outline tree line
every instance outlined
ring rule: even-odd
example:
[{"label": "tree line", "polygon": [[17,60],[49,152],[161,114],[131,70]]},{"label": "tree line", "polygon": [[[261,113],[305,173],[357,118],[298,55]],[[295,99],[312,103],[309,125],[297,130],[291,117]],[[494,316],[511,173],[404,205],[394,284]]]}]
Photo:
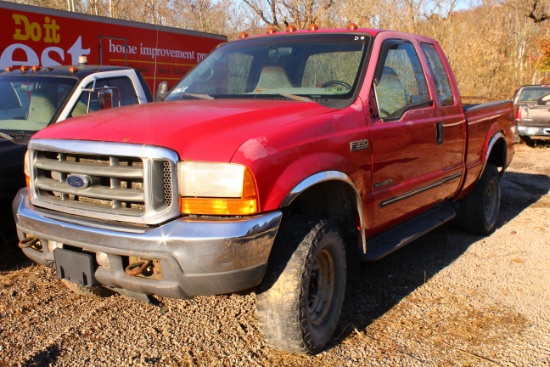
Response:
[{"label": "tree line", "polygon": [[227,35],[229,39],[235,39],[242,30],[251,35],[261,33],[269,26],[282,31],[290,24],[299,29],[305,29],[312,23],[318,24],[319,28],[344,27],[351,21],[360,27],[388,29],[420,34],[438,39],[450,61],[462,95],[483,97],[489,99],[509,99],[520,85],[546,83],[550,75],[550,6],[550,0],[471,0],[467,8],[462,7],[463,3],[456,0],[29,0],[13,2],[110,17]]}]

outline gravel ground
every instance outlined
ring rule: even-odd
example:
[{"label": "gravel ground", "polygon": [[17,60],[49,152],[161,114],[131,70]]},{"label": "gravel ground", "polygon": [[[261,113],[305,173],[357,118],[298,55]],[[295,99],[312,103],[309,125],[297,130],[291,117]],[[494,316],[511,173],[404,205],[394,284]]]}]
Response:
[{"label": "gravel ground", "polygon": [[502,182],[503,192],[501,211],[497,230],[488,238],[467,235],[451,226],[439,229],[379,262],[363,266],[350,281],[340,325],[332,344],[317,356],[295,356],[269,349],[261,338],[255,316],[255,294],[201,297],[189,301],[161,299],[168,307],[166,314],[158,307],[118,295],[106,298],[88,297],[69,292],[57,278],[53,270],[33,264],[11,247],[0,252],[0,366],[342,366],[550,366],[550,147],[534,148],[519,144],[514,162]]}]

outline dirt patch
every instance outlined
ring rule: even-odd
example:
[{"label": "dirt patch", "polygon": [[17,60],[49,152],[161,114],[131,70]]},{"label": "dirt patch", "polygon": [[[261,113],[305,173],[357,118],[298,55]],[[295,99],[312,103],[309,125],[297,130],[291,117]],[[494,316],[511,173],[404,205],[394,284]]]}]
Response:
[{"label": "dirt patch", "polygon": [[533,148],[520,143],[512,165],[502,180],[502,204],[497,230],[489,237],[467,235],[452,226],[441,228],[378,262],[363,266],[349,282],[342,319],[333,341],[325,351],[314,357],[291,355],[270,349],[263,340],[256,322],[254,294],[201,297],[189,301],[162,299],[169,311],[163,314],[158,307],[118,295],[106,298],[92,298],[69,292],[56,277],[54,270],[32,264],[16,249],[0,252],[0,366],[278,366],[550,366],[550,271],[550,148]]}]

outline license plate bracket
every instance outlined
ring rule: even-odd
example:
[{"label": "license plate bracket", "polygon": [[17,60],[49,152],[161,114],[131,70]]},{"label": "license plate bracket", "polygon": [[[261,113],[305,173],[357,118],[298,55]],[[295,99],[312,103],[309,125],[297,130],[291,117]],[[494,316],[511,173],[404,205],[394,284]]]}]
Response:
[{"label": "license plate bracket", "polygon": [[94,261],[92,255],[58,248],[54,250],[54,256],[57,274],[58,278],[62,279],[66,279],[77,284],[90,287],[99,284],[94,276],[95,270]]}]

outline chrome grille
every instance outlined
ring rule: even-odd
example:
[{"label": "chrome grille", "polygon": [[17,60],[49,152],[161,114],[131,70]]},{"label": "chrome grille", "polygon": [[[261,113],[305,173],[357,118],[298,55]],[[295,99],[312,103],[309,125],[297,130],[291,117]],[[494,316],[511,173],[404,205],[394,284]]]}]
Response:
[{"label": "chrome grille", "polygon": [[128,144],[47,140],[32,140],[29,146],[29,153],[32,160],[31,186],[33,204],[51,209],[94,218],[146,224],[156,224],[179,214],[177,198],[177,189],[175,180],[176,154],[163,148]]}]

